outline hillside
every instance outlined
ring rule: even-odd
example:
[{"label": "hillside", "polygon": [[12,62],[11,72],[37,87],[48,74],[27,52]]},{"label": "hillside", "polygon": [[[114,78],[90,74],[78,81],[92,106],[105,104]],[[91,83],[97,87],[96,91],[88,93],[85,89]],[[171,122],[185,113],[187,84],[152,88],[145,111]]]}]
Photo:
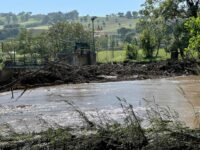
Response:
[{"label": "hillside", "polygon": [[[136,22],[137,24],[138,19],[129,19],[124,17],[124,18],[119,17],[109,18],[107,21],[106,17],[98,17],[95,22],[95,29],[99,31],[98,26],[101,30],[102,28],[102,32],[109,32],[116,33],[118,29],[122,28],[123,27],[132,29],[135,28]],[[27,29],[40,30],[46,30],[48,29],[50,25],[48,24],[39,25],[41,21],[36,19],[31,19],[25,22],[19,22],[19,25],[22,27],[26,27]],[[74,22],[78,22],[84,25],[84,27],[88,29],[92,29],[92,24],[90,19],[84,21],[81,19],[85,17],[80,17],[79,19],[74,21]],[[3,26],[0,26],[0,29],[3,29]],[[33,27],[28,27],[31,26]]]},{"label": "hillside", "polygon": [[[69,12],[70,15],[65,14],[58,12],[54,13],[50,13],[47,15],[32,15],[27,13],[21,14],[16,15],[11,13],[0,13],[0,40],[4,40],[8,38],[16,37],[18,35],[17,33],[12,35],[13,31],[9,31],[13,29],[13,28],[18,29],[18,33],[19,33],[21,28],[26,28],[32,30],[34,34],[40,33],[45,30],[46,30],[53,24],[62,21],[77,22],[83,24],[84,27],[89,30],[92,30],[92,27],[91,16],[83,16],[73,15],[77,13],[75,12]],[[139,17],[129,17],[116,15],[112,14],[113,15],[108,15],[104,17],[98,17],[95,21],[95,30],[98,31],[108,34],[113,34],[117,33],[117,30],[124,27],[125,28],[134,29]],[[6,30],[8,33],[3,32]]]}]

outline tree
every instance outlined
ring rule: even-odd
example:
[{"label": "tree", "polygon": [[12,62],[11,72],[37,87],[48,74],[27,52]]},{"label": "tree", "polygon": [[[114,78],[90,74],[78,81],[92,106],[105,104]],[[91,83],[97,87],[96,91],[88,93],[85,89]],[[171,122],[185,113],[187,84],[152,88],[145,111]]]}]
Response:
[{"label": "tree", "polygon": [[106,21],[109,21],[109,15],[106,15]]},{"label": "tree", "polygon": [[19,45],[18,42],[12,39],[8,39],[10,40],[5,40],[3,43],[3,49],[4,57],[8,57],[8,58],[13,61],[17,58],[15,57],[16,55],[16,50],[17,50]]},{"label": "tree", "polygon": [[79,15],[78,11],[74,10],[73,11],[66,13],[65,16],[67,20],[73,20],[71,21],[78,20]]},{"label": "tree", "polygon": [[4,25],[5,24],[4,21],[0,20],[0,25]]},{"label": "tree", "polygon": [[16,15],[14,14],[13,13],[12,18],[13,24],[18,24],[18,19]]},{"label": "tree", "polygon": [[12,16],[11,15],[13,14],[9,13],[5,16],[5,17],[7,25],[9,25],[11,22],[11,18]]},{"label": "tree", "polygon": [[54,55],[58,52],[67,52],[71,53],[74,48],[75,41],[76,42],[83,42],[90,43],[91,39],[91,35],[89,31],[86,31],[82,25],[78,23],[58,22],[60,23],[55,24],[51,27],[49,28],[48,35],[49,40],[51,43],[53,48],[54,54]]},{"label": "tree", "polygon": [[138,18],[138,12],[137,11],[133,11],[132,14],[133,18],[136,19]]},{"label": "tree", "polygon": [[152,35],[151,30],[150,30],[147,28],[143,30],[140,36],[141,46],[143,49],[146,56],[146,58],[153,58],[153,53],[155,49],[156,43],[155,45],[156,41],[155,43],[155,37]]},{"label": "tree", "polygon": [[117,33],[122,37],[120,38],[124,41],[126,37],[126,35],[132,31],[131,29],[125,28],[123,27],[119,29],[118,28]]},{"label": "tree", "polygon": [[119,17],[124,17],[124,13],[120,12],[118,14]]},{"label": "tree", "polygon": [[18,24],[15,24],[11,25],[5,25],[3,29],[3,30],[0,31],[0,40],[5,40],[5,39],[17,37],[19,34],[19,25]]},{"label": "tree", "polygon": [[44,21],[42,22],[49,21],[47,22],[52,24],[53,23],[57,23],[65,20],[66,19],[64,14],[61,12],[52,12],[54,13],[49,13],[47,17],[43,18],[46,20],[42,20]]},{"label": "tree", "polygon": [[24,14],[24,21],[28,21],[30,18],[32,14],[32,12],[28,12]]},{"label": "tree", "polygon": [[46,16],[42,19],[42,24],[46,24],[50,23],[50,19],[48,15]]},{"label": "tree", "polygon": [[51,58],[52,55],[53,57],[53,49],[52,45],[53,46],[49,38],[48,37],[48,33],[46,32],[41,33],[39,36],[38,36],[33,39],[34,50],[36,54],[40,56],[41,60],[44,60],[45,57],[45,59],[47,58]]},{"label": "tree", "polygon": [[24,12],[20,12],[18,15],[20,18],[21,22],[25,22],[25,14],[27,14],[23,11]]},{"label": "tree", "polygon": [[137,45],[133,44],[128,44],[126,50],[127,48],[126,53],[126,55],[128,60],[134,60],[132,59],[136,60],[138,55],[138,51],[139,47]]},{"label": "tree", "polygon": [[88,22],[88,16],[84,16],[83,19],[85,22]]},{"label": "tree", "polygon": [[106,24],[104,20],[102,24],[103,24],[103,27],[106,27]]},{"label": "tree", "polygon": [[128,11],[125,16],[127,17],[125,18],[132,19],[132,15],[131,11]]},{"label": "tree", "polygon": [[99,49],[108,49],[108,36],[99,36],[101,37],[97,37],[96,40],[96,48]]},{"label": "tree", "polygon": [[189,44],[187,48],[186,47],[186,51],[189,58],[189,55],[192,55],[192,51],[194,51],[198,53],[200,59],[200,26],[199,28],[200,22],[200,17],[196,18],[192,17],[194,18],[190,18],[185,24],[185,26],[189,32],[190,37],[189,42]]},{"label": "tree", "polygon": [[197,14],[199,7],[200,0],[146,0],[145,5],[144,3],[144,8],[141,12],[148,21],[148,17],[158,19],[163,18],[166,26],[166,28],[171,29],[167,31],[167,35],[172,40],[168,41],[171,43],[166,43],[167,45],[171,45],[168,50],[171,50],[171,58],[174,59],[178,59],[179,52],[179,50],[181,55],[184,59],[184,50],[187,46],[188,42],[188,34],[184,29],[184,22],[190,17],[197,17]]},{"label": "tree", "polygon": [[32,31],[26,29],[22,29],[19,37],[19,51],[18,49],[19,53],[20,53],[24,55],[23,62],[24,60],[24,65],[26,62],[27,57],[24,56],[28,55],[29,55],[32,62],[33,54],[34,54],[33,43],[32,45],[33,40]]}]

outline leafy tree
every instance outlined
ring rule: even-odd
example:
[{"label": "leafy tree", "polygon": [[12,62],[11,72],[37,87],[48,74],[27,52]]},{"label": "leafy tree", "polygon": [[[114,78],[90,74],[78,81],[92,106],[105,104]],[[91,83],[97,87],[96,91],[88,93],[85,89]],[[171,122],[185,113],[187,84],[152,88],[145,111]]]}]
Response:
[{"label": "leafy tree", "polygon": [[132,14],[133,18],[136,19],[138,18],[138,12],[137,11],[133,11]]},{"label": "leafy tree", "polygon": [[9,58],[9,59],[14,61],[15,59],[16,61],[16,51],[18,48],[19,44],[16,40],[10,39],[9,40],[5,40],[2,44],[4,45],[2,45],[3,49],[4,57]]},{"label": "leafy tree", "polygon": [[139,47],[137,45],[133,44],[128,44],[126,50],[127,48],[126,53],[126,55],[128,60],[134,60],[132,59],[136,60],[138,56],[138,51]]},{"label": "leafy tree", "polygon": [[102,24],[103,24],[103,27],[106,27],[106,24],[104,20]]},{"label": "leafy tree", "polygon": [[42,19],[42,24],[49,24],[50,23],[50,19],[48,15],[46,16]]},{"label": "leafy tree", "polygon": [[124,13],[120,12],[118,14],[119,17],[124,17]]},{"label": "leafy tree", "polygon": [[132,19],[132,15],[131,11],[128,11],[125,16],[127,17],[125,18]]},{"label": "leafy tree", "polygon": [[18,15],[20,18],[21,22],[25,22],[26,21],[25,18],[25,14],[27,14],[23,11],[24,12],[20,12]]},{"label": "leafy tree", "polygon": [[51,24],[53,23],[57,23],[65,20],[65,17],[63,13],[61,12],[54,12],[52,13],[48,13],[47,17],[44,18],[43,22],[47,22]]},{"label": "leafy tree", "polygon": [[19,37],[19,51],[18,49],[19,53],[20,53],[24,55],[24,60],[23,59],[24,63],[26,62],[25,58],[28,58],[26,57],[25,56],[25,55],[29,55],[31,60],[32,60],[34,52],[33,44],[33,40],[32,31],[26,29],[22,29]]},{"label": "leafy tree", "polygon": [[84,16],[83,19],[85,22],[88,22],[88,16]]},{"label": "leafy tree", "polygon": [[96,40],[96,48],[99,49],[108,49],[108,36],[99,36],[101,37],[97,37]]},{"label": "leafy tree", "polygon": [[91,35],[90,32],[86,31],[82,25],[78,23],[71,23],[65,22],[61,22],[59,23],[58,23],[49,28],[48,35],[49,41],[51,42],[54,52],[54,54],[58,52],[71,52],[74,48],[75,41],[76,42],[85,42],[90,43],[91,39]]},{"label": "leafy tree", "polygon": [[109,21],[109,15],[106,15],[106,21]]},{"label": "leafy tree", "polygon": [[5,16],[6,22],[8,25],[11,23],[11,14],[9,13]]},{"label": "leafy tree", "polygon": [[124,41],[126,39],[126,35],[131,32],[132,32],[132,29],[130,29],[122,27],[123,28],[118,29],[117,32],[121,37],[122,40]]},{"label": "leafy tree", "polygon": [[10,38],[17,37],[19,34],[19,27],[21,27],[17,24],[12,24],[14,25],[5,25],[3,29],[3,30],[0,31],[0,40],[4,40]]},{"label": "leafy tree", "polygon": [[24,21],[28,21],[30,18],[32,14],[32,12],[29,12],[25,13],[24,17]]},{"label": "leafy tree", "polygon": [[143,49],[146,56],[146,58],[151,58],[153,57],[153,53],[155,49],[156,45],[155,38],[152,34],[151,30],[147,28],[143,30],[140,36],[141,45]]},{"label": "leafy tree", "polygon": [[4,25],[5,24],[4,21],[0,20],[0,25]]},{"label": "leafy tree", "polygon": [[184,29],[184,22],[190,17],[197,17],[197,13],[199,8],[199,5],[200,1],[198,0],[146,0],[145,4],[144,5],[144,9],[141,11],[143,15],[147,20],[149,16],[150,17],[154,17],[156,19],[158,19],[163,18],[167,29],[169,29],[166,35],[171,39],[167,44],[166,42],[166,48],[169,44],[170,46],[168,47],[171,52],[171,58],[174,59],[178,59],[179,50],[181,55],[184,59],[184,50],[187,46],[188,42],[188,34]]},{"label": "leafy tree", "polygon": [[190,37],[189,42],[189,44],[187,48],[186,49],[187,54],[189,55],[190,54],[191,56],[192,52],[193,51],[199,52],[198,53],[200,59],[200,26],[199,28],[200,22],[200,17],[197,18],[193,17],[194,18],[190,18],[185,24],[185,26],[189,32]]},{"label": "leafy tree", "polygon": [[17,16],[13,14],[12,17],[13,24],[18,24],[18,20]]},{"label": "leafy tree", "polygon": [[73,20],[71,21],[78,20],[79,15],[78,11],[74,10],[73,11],[66,13],[65,16],[67,20]]}]

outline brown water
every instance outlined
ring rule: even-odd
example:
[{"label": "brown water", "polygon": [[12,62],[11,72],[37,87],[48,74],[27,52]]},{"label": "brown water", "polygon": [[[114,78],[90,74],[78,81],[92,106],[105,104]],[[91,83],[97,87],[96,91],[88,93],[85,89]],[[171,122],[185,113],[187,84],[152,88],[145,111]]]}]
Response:
[{"label": "brown water", "polygon": [[20,90],[14,92],[15,99],[11,99],[11,92],[0,93],[0,131],[8,130],[4,123],[8,123],[16,132],[35,131],[39,131],[44,130],[50,127],[71,126],[81,125],[82,123],[77,115],[69,105],[64,101],[66,100],[72,102],[82,110],[88,114],[92,115],[103,114],[107,114],[107,117],[117,120],[123,117],[123,113],[121,109],[116,97],[125,98],[127,102],[133,105],[136,113],[142,114],[148,107],[143,99],[144,98],[151,101],[154,100],[158,104],[162,106],[168,106],[171,108],[176,110],[180,115],[180,119],[185,122],[188,126],[192,127],[196,126],[196,123],[194,115],[194,108],[196,112],[200,112],[200,77],[194,77],[179,77],[167,79],[148,80],[136,81],[113,82],[107,83],[91,83],[87,84],[65,85],[49,87],[45,87],[29,90],[19,99],[16,98],[21,94]]}]

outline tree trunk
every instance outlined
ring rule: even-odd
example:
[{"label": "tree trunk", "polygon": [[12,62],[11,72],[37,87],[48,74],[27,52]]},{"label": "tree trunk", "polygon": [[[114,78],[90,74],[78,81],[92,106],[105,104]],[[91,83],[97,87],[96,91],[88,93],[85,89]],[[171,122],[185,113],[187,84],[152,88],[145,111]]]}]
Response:
[{"label": "tree trunk", "polygon": [[178,49],[171,51],[171,60],[178,60],[178,58],[179,52],[178,54]]},{"label": "tree trunk", "polygon": [[158,56],[160,48],[160,43],[157,48],[156,59]]},{"label": "tree trunk", "polygon": [[185,58],[184,51],[184,49],[180,48],[180,54],[183,59]]}]

